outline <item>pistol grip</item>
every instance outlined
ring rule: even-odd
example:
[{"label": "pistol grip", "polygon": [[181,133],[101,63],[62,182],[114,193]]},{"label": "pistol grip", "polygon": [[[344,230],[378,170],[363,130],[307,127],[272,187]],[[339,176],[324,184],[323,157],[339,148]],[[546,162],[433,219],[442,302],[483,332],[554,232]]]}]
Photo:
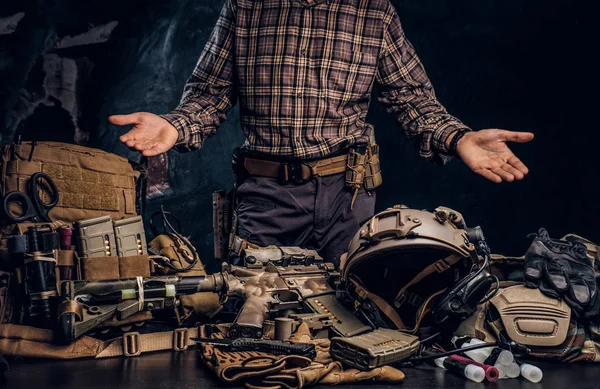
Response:
[{"label": "pistol grip", "polygon": [[252,296],[247,298],[243,306],[229,331],[228,338],[262,338],[263,332],[263,323],[268,310],[270,298],[261,296]]}]

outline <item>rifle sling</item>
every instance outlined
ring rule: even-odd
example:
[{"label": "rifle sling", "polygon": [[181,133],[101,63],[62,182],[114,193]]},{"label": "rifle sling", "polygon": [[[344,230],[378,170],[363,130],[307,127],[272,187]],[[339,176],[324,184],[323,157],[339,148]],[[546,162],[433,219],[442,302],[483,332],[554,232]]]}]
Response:
[{"label": "rifle sling", "polygon": [[191,339],[199,336],[197,328],[181,328],[169,331],[142,334],[135,332],[129,332],[120,337],[105,341],[86,336],[81,337],[71,344],[61,345],[54,342],[53,331],[39,328],[12,324],[1,324],[0,329],[0,353],[5,355],[54,359],[72,359],[89,357],[102,358],[121,356],[136,356],[142,353],[165,350],[182,351],[195,344]]}]

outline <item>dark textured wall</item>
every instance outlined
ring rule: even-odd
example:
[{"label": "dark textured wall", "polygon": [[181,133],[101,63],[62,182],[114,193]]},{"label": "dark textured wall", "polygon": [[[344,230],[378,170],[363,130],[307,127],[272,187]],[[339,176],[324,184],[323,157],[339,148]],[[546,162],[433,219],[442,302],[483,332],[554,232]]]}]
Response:
[{"label": "dark textured wall", "polygon": [[[599,168],[597,158],[598,133],[593,92],[595,39],[583,2],[564,0],[497,1],[481,0],[392,0],[400,15],[407,34],[420,55],[442,101],[452,113],[474,128],[501,128],[532,131],[537,135],[533,143],[513,147],[532,172],[523,182],[495,185],[473,174],[457,160],[442,168],[422,161],[392,119],[375,101],[371,106],[369,120],[375,125],[380,145],[385,184],[378,192],[378,210],[397,203],[430,210],[442,204],[461,211],[470,225],[481,224],[494,251],[521,255],[529,243],[524,236],[543,225],[556,237],[571,230],[600,242],[600,232],[595,224],[600,214],[597,187]],[[107,124],[108,114],[141,111],[164,113],[176,106],[184,84],[214,25],[223,0],[35,1],[18,2],[0,1],[0,141],[9,142],[17,130],[26,138],[73,141],[94,146],[136,159],[137,155],[117,142],[123,130]],[[243,141],[236,107],[218,133],[198,152],[183,154],[169,151],[168,188],[155,194],[149,202],[148,214],[162,205],[178,215],[205,259],[210,258],[212,249],[211,194],[214,189],[231,188],[230,151]]]}]

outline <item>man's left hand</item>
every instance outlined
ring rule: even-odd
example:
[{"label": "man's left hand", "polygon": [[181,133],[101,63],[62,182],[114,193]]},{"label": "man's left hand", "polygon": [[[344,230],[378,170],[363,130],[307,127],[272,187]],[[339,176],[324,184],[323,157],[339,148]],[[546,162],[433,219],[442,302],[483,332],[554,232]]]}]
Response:
[{"label": "man's left hand", "polygon": [[505,181],[510,182],[523,179],[526,174],[528,174],[528,169],[520,159],[516,157],[507,145],[507,142],[525,143],[531,141],[534,137],[534,133],[524,132],[517,132],[498,129],[487,129],[466,133],[459,141],[457,145],[457,152],[459,156],[468,167],[476,173],[481,175],[491,181],[498,183]]}]

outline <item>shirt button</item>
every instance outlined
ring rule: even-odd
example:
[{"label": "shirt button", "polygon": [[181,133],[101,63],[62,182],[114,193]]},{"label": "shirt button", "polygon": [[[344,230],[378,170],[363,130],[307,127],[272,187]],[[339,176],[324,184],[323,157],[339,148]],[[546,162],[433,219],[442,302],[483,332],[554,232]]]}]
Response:
[{"label": "shirt button", "polygon": [[302,98],[303,96],[303,95],[301,92],[297,94],[298,99],[299,98]]},{"label": "shirt button", "polygon": [[305,55],[306,53],[306,49],[302,48],[304,49],[300,49],[302,50],[300,51],[302,55]]}]

